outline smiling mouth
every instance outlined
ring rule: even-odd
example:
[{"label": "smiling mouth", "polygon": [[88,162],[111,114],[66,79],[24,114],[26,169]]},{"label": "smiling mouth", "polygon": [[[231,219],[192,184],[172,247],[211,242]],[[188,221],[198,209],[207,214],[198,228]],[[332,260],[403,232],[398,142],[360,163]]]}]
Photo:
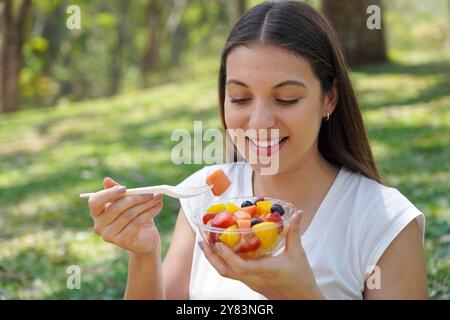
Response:
[{"label": "smiling mouth", "polygon": [[270,141],[264,140],[266,141],[260,140],[254,140],[248,137],[245,138],[250,141],[250,148],[259,156],[265,156],[269,157],[274,154],[277,153],[288,139],[289,138],[288,136],[277,140]]},{"label": "smiling mouth", "polygon": [[281,143],[287,139],[289,138],[287,137],[285,137],[280,139],[272,141],[254,140],[250,138],[248,138],[251,143],[258,147],[263,148],[273,147]]}]

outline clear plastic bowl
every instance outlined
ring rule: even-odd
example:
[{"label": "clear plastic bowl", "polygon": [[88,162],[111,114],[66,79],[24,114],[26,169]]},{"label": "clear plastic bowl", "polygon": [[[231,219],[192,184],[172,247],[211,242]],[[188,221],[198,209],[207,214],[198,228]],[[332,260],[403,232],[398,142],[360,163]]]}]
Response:
[{"label": "clear plastic bowl", "polygon": [[249,228],[234,228],[231,230],[226,228],[212,227],[209,222],[206,226],[203,222],[203,217],[207,212],[208,208],[216,204],[224,204],[230,202],[240,207],[243,201],[250,200],[252,203],[260,197],[236,197],[223,199],[209,203],[207,206],[198,208],[195,215],[195,222],[204,240],[215,248],[215,243],[219,241],[231,248],[237,254],[245,259],[258,259],[263,257],[272,256],[285,246],[285,241],[290,219],[297,210],[295,206],[282,200],[268,197],[264,197],[264,200],[269,200],[272,204],[278,204],[282,206],[285,212],[281,217],[281,221],[263,224],[259,226],[257,224]]}]

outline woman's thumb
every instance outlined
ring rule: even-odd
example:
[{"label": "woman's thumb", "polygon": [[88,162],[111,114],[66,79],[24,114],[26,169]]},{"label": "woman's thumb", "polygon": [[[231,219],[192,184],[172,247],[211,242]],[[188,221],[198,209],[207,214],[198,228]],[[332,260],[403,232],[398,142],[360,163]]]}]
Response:
[{"label": "woman's thumb", "polygon": [[286,236],[286,247],[287,251],[293,250],[295,248],[300,248],[300,224],[301,218],[303,214],[303,211],[299,210],[293,216],[290,221],[289,226],[288,232]]},{"label": "woman's thumb", "polygon": [[115,186],[120,185],[119,183],[115,181],[111,178],[109,177],[105,177],[103,181],[103,185],[104,189],[107,189]]}]

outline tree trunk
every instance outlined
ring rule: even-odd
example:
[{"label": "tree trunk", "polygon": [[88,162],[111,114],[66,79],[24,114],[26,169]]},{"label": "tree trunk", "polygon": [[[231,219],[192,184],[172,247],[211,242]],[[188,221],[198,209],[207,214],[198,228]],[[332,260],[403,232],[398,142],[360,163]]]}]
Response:
[{"label": "tree trunk", "polygon": [[[383,10],[381,0],[349,0],[343,1],[327,0],[323,0],[322,5],[322,10],[325,16],[330,20],[334,27],[341,43],[348,62],[352,66],[356,66],[364,64],[382,62],[387,60],[384,30],[385,26],[382,22]],[[367,8],[371,5],[378,5],[381,10],[381,29],[368,29],[366,22],[371,14],[366,13]]]},{"label": "tree trunk", "polygon": [[1,86],[2,108],[2,112],[10,112],[18,110],[17,97],[17,87],[16,78],[14,70],[16,69],[16,64],[13,57],[14,55],[14,32],[12,2],[11,0],[4,1],[3,14],[3,23],[2,27],[3,31],[3,37],[1,61]]},{"label": "tree trunk", "polygon": [[159,62],[159,50],[160,42],[158,29],[161,24],[161,17],[162,11],[160,5],[157,0],[149,0],[148,5],[148,32],[149,40],[144,54],[142,60],[141,74],[142,76],[142,84],[143,88],[148,87],[148,78],[150,70],[156,67]]},{"label": "tree trunk", "polygon": [[5,0],[3,11],[3,44],[1,58],[1,68],[0,72],[1,84],[2,108],[2,112],[13,112],[19,110],[19,98],[20,94],[19,79],[20,72],[22,65],[22,48],[25,36],[25,24],[31,8],[31,0],[23,0],[19,8],[17,15],[14,14],[13,5],[11,0]]},{"label": "tree trunk", "polygon": [[185,41],[187,37],[187,32],[185,28],[181,23],[182,14],[187,4],[187,0],[175,0],[171,10],[166,24],[164,36],[164,40],[170,43],[170,66],[179,66],[180,58]]},{"label": "tree trunk", "polygon": [[167,21],[165,29],[165,33],[168,38],[172,37],[180,23],[182,14],[187,3],[187,0],[174,0],[174,3],[171,10],[168,18]]},{"label": "tree trunk", "polygon": [[116,46],[114,51],[112,64],[111,75],[111,83],[109,91],[109,95],[113,95],[117,93],[119,89],[123,70],[123,50],[126,39],[126,17],[129,7],[130,1],[122,1],[120,8],[120,12],[118,13],[117,26],[117,39]]},{"label": "tree trunk", "polygon": [[[61,43],[66,42],[67,34],[65,30],[60,26],[65,24],[67,15],[66,13],[66,9],[68,5],[67,1],[61,1],[54,9],[50,14],[44,14],[43,23],[42,31],[39,35],[48,40],[49,47],[47,52],[42,58],[43,63],[42,72],[43,75],[50,75],[52,66],[52,64],[59,65],[61,63],[57,61],[61,52]],[[34,29],[33,32],[37,32]]]}]

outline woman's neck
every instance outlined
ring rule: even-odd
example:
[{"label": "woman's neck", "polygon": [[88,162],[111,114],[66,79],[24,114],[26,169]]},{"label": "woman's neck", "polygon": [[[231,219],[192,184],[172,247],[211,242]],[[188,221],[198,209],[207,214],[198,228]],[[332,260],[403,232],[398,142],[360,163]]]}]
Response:
[{"label": "woman's neck", "polygon": [[339,171],[339,167],[334,166],[324,159],[316,147],[310,152],[296,165],[284,172],[276,175],[262,175],[256,171],[254,174],[253,188],[255,196],[266,196],[283,199],[294,204],[299,208],[307,208],[315,212],[333,183]]}]

